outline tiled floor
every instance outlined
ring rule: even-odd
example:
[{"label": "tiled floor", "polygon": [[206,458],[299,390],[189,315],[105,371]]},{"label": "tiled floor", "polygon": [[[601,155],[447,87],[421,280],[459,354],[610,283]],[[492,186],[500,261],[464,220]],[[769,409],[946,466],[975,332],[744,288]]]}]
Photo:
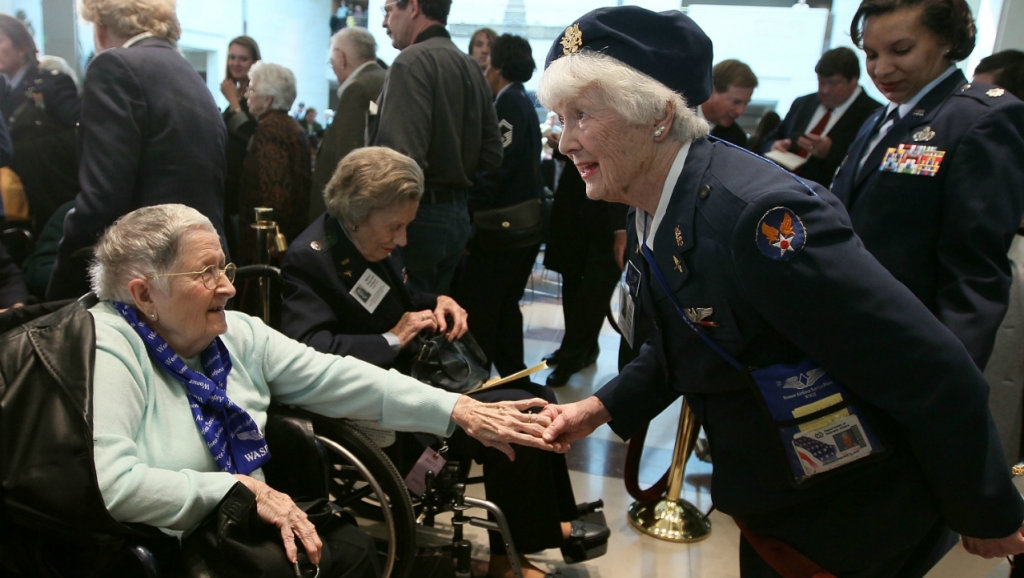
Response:
[{"label": "tiled floor", "polygon": [[[712,532],[708,539],[694,544],[671,543],[640,534],[630,526],[626,518],[626,511],[632,500],[624,488],[622,477],[622,461],[626,445],[605,425],[586,440],[575,444],[568,458],[574,487],[578,501],[602,499],[612,535],[607,555],[595,560],[569,566],[563,564],[559,550],[550,550],[531,558],[538,566],[559,571],[567,578],[669,577],[678,578],[725,578],[738,576],[738,530],[731,518],[716,511],[711,514]],[[538,363],[542,356],[556,349],[562,337],[563,319],[558,295],[557,274],[538,268],[523,304],[526,364]],[[596,364],[573,376],[568,385],[557,390],[560,402],[572,402],[587,397],[616,375],[619,337],[606,321],[600,337],[601,354]],[[681,407],[678,401],[650,424],[640,476],[641,485],[645,487],[656,481],[667,468],[671,458]],[[968,555],[958,545],[927,578],[1005,578],[1009,572],[1007,562],[989,561]],[[684,497],[706,512],[710,507],[710,465],[691,457],[684,481]],[[473,528],[466,533],[474,544],[474,559],[487,559],[487,540],[484,531]],[[548,371],[534,375],[534,381],[543,383]],[[471,486],[470,494],[481,495],[481,486]]]}]

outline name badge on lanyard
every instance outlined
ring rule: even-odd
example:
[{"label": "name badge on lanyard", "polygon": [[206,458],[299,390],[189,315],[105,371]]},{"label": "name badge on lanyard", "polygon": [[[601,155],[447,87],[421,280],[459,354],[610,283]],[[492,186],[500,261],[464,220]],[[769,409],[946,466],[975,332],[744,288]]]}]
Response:
[{"label": "name badge on lanyard", "polygon": [[641,275],[638,269],[631,261],[627,261],[624,282],[619,282],[619,312],[617,322],[621,334],[631,349],[635,349],[634,340],[635,316],[635,301],[639,295]]},{"label": "name badge on lanyard", "polygon": [[355,285],[349,293],[370,313],[372,314],[388,292],[390,288],[383,280],[368,268],[364,272],[360,277]]}]

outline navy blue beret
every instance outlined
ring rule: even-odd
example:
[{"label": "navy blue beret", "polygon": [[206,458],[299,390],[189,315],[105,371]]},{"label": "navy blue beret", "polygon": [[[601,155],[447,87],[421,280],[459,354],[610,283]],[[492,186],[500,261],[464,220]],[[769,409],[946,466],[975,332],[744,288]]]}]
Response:
[{"label": "navy blue beret", "polygon": [[546,58],[545,67],[561,56],[587,49],[603,53],[655,79],[685,97],[689,106],[694,107],[706,101],[712,94],[712,69],[713,53],[712,42],[694,21],[679,11],[655,12],[635,6],[621,6],[596,9],[579,18],[552,46]]}]

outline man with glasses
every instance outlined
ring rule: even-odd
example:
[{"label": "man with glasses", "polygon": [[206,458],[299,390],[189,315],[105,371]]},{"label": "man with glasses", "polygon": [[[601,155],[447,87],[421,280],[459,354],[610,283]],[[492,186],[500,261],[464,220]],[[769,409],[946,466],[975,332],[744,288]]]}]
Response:
[{"label": "man with glasses", "polygon": [[389,69],[378,103],[378,118],[368,126],[367,144],[389,147],[413,158],[425,172],[425,189],[415,220],[408,227],[408,244],[404,251],[410,283],[419,291],[446,294],[469,237],[470,225],[467,198],[477,172],[499,169],[502,159],[502,144],[490,89],[476,60],[462,52],[453,44],[445,28],[451,0],[396,0],[384,5],[384,23],[394,47],[402,51]]}]

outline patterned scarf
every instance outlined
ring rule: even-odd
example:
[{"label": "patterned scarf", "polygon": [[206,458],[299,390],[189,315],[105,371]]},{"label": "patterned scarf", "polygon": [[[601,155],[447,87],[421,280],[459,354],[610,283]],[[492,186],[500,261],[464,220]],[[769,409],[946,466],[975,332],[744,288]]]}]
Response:
[{"label": "patterned scarf", "polygon": [[218,336],[200,356],[205,373],[194,372],[171,348],[167,342],[138,317],[134,308],[120,302],[112,302],[113,306],[129,323],[142,339],[150,355],[171,375],[185,386],[196,425],[221,471],[232,473],[248,474],[264,465],[271,457],[263,435],[248,413],[229,399],[226,394],[227,377],[232,367],[229,353]]}]

